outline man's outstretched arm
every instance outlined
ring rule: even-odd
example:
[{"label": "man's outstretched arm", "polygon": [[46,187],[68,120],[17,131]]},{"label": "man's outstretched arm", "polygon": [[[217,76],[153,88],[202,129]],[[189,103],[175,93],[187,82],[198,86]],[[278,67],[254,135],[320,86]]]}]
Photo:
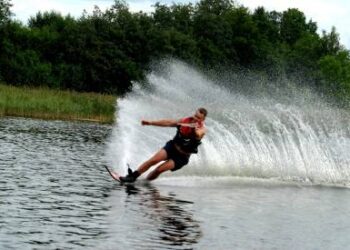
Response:
[{"label": "man's outstretched arm", "polygon": [[163,120],[156,120],[154,121],[142,120],[141,123],[143,125],[158,126],[163,127],[175,127],[177,126],[179,122],[178,120],[169,119],[165,119]]}]

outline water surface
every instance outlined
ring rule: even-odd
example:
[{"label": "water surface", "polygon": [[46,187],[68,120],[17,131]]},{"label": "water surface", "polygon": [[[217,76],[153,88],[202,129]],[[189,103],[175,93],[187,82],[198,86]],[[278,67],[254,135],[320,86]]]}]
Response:
[{"label": "water surface", "polygon": [[88,123],[32,120],[28,119],[0,118],[0,249],[214,249],[347,249],[350,243],[350,193],[349,189],[263,179],[228,177],[219,177],[179,176],[167,175],[152,183],[141,181],[134,186],[121,186],[112,180],[103,167],[106,144],[111,134],[112,127]]}]

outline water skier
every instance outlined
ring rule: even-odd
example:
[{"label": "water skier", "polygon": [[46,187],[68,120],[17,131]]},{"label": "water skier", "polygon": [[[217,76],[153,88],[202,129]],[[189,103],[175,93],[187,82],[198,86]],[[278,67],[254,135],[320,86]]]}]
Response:
[{"label": "water skier", "polygon": [[193,116],[188,117],[177,120],[160,120],[152,121],[142,120],[141,124],[145,126],[175,127],[177,127],[177,132],[174,138],[168,141],[163,148],[159,150],[156,154],[139,166],[137,170],[133,172],[129,167],[128,174],[124,177],[120,177],[120,182],[130,183],[135,182],[138,177],[148,170],[148,169],[162,161],[165,161],[153,170],[147,177],[148,180],[154,180],[162,173],[169,170],[174,171],[178,170],[187,164],[188,164],[191,154],[198,152],[198,147],[201,143],[201,140],[204,136],[206,132],[206,128],[204,125],[204,121],[207,115],[207,110],[204,108],[199,108]]}]

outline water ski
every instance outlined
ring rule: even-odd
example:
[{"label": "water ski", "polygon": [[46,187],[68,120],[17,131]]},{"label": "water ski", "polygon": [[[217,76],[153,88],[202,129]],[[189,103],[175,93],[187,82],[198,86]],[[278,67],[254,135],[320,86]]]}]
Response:
[{"label": "water ski", "polygon": [[121,182],[120,177],[121,177],[118,173],[112,170],[110,170],[106,165],[105,167],[106,169],[113,179],[119,182],[120,184]]}]

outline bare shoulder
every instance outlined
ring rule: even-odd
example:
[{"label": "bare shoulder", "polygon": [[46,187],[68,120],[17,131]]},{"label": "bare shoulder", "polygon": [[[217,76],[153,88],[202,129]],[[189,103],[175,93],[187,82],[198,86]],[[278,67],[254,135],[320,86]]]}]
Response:
[{"label": "bare shoulder", "polygon": [[209,130],[207,128],[204,123],[203,125],[200,129],[205,133]]},{"label": "bare shoulder", "polygon": [[204,125],[203,130],[203,137],[208,131],[208,130]]},{"label": "bare shoulder", "polygon": [[204,126],[203,128],[204,132],[205,133],[209,132],[208,131],[207,127]]},{"label": "bare shoulder", "polygon": [[207,131],[205,127],[200,127],[202,128],[197,128],[195,131],[197,139],[202,139],[206,133]]}]

